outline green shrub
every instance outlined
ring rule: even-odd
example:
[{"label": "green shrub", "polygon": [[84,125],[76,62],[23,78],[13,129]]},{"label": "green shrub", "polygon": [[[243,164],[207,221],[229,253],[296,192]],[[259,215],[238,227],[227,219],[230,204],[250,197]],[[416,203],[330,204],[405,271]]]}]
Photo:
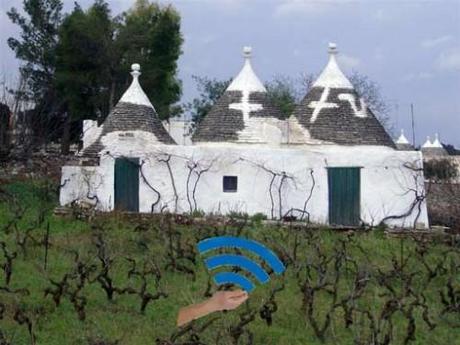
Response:
[{"label": "green shrub", "polygon": [[459,171],[456,163],[449,159],[432,159],[424,162],[424,172],[425,178],[432,180],[439,181],[448,181],[457,178],[459,174]]},{"label": "green shrub", "polygon": [[267,216],[264,214],[259,212],[254,214],[250,217],[251,221],[252,221],[257,224],[261,224],[263,220],[267,220]]}]

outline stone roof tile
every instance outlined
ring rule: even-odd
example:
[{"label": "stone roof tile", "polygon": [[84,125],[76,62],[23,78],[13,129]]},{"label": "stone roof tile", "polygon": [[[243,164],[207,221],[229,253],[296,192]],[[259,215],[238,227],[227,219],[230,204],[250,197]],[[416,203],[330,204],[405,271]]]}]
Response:
[{"label": "stone roof tile", "polygon": [[244,47],[244,56],[245,60],[243,68],[224,93],[213,106],[209,112],[199,124],[192,138],[192,142],[246,142],[240,136],[239,132],[243,131],[248,124],[244,120],[244,112],[248,111],[247,118],[274,118],[279,119],[283,117],[280,111],[269,99],[265,88],[262,83],[255,74],[250,63],[251,51],[250,47]]},{"label": "stone roof tile", "polygon": [[139,84],[138,78],[140,74],[140,66],[137,64],[132,64],[132,72],[133,80],[130,86],[123,95],[118,103],[104,121],[102,131],[97,140],[83,151],[83,156],[95,156],[104,149],[101,138],[109,133],[117,131],[143,131],[153,133],[158,141],[164,144],[176,144],[162,124],[153,106]]},{"label": "stone roof tile", "polygon": [[309,131],[312,138],[331,142],[342,145],[382,145],[396,148],[393,140],[369,108],[359,96],[349,81],[340,70],[335,59],[336,49],[335,44],[330,44],[329,50],[330,58],[328,64],[305,97],[294,111],[294,115],[302,126]]}]

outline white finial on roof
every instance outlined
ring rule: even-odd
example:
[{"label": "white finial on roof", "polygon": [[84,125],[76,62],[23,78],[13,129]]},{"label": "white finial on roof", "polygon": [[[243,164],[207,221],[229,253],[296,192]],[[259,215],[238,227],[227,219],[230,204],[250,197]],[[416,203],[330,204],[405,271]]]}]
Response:
[{"label": "white finial on roof", "polygon": [[328,50],[329,54],[337,54],[337,47],[336,43],[334,43],[330,42],[328,46]]},{"label": "white finial on roof", "polygon": [[433,147],[433,145],[430,139],[430,136],[427,136],[426,142],[422,145],[422,148],[429,148]]},{"label": "white finial on roof", "polygon": [[439,139],[438,133],[435,133],[435,139],[433,143],[432,142],[432,147],[440,148],[444,148],[443,147]]},{"label": "white finial on roof", "polygon": [[142,89],[139,83],[139,76],[141,75],[140,68],[140,64],[135,63],[130,66],[132,70],[131,75],[134,77],[130,86],[126,91],[121,98],[119,102],[123,102],[135,104],[142,105],[154,108],[147,96]]},{"label": "white finial on roof", "polygon": [[252,47],[248,46],[244,46],[246,47],[243,47],[243,55],[245,59],[250,59],[252,55]]},{"label": "white finial on roof", "polygon": [[396,142],[398,144],[410,144],[406,137],[405,137],[404,133],[404,129],[401,129],[401,133],[399,137]]},{"label": "white finial on roof", "polygon": [[227,91],[235,91],[258,92],[266,92],[266,89],[263,84],[256,75],[253,70],[251,64],[252,48],[248,46],[243,48],[243,55],[245,60],[244,65],[242,69],[232,82],[227,89]]},{"label": "white finial on roof", "polygon": [[137,77],[141,75],[140,69],[140,65],[137,63],[135,63],[131,65],[131,69],[132,69],[131,75],[134,77]]},{"label": "white finial on roof", "polygon": [[328,63],[318,78],[313,84],[313,87],[320,87],[339,88],[354,89],[351,83],[343,73],[340,69],[338,65],[336,60],[337,50],[337,45],[334,43],[329,43],[329,49],[328,47],[329,57],[329,61]]}]

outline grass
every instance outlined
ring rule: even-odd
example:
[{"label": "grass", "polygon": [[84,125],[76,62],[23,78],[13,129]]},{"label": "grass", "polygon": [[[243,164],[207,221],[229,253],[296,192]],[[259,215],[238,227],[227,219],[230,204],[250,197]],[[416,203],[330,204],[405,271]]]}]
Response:
[{"label": "grass", "polygon": [[[390,323],[380,318],[385,305],[392,297],[378,278],[378,271],[391,275],[396,265],[406,262],[402,271],[388,278],[389,284],[406,308],[421,294],[426,298],[429,319],[437,325],[433,330],[423,321],[423,308],[414,308],[415,339],[406,342],[412,344],[456,344],[460,338],[460,319],[459,310],[442,314],[445,305],[441,302],[440,292],[445,290],[449,279],[460,296],[460,279],[457,271],[460,260],[458,249],[439,243],[430,243],[425,259],[431,269],[441,262],[442,268],[431,281],[427,282],[427,271],[416,250],[422,247],[411,239],[386,238],[382,230],[348,235],[327,230],[312,232],[263,226],[260,221],[255,220],[242,227],[239,222],[221,223],[210,220],[207,224],[183,225],[174,222],[168,216],[146,219],[127,218],[119,214],[111,214],[88,221],[53,216],[52,210],[56,203],[55,187],[47,180],[16,181],[0,187],[10,195],[0,202],[0,241],[5,242],[9,252],[17,252],[9,289],[29,289],[29,295],[0,291],[0,303],[6,307],[2,319],[0,311],[0,344],[31,344],[31,338],[26,325],[18,323],[14,318],[15,311],[20,310],[32,321],[36,344],[154,344],[158,338],[157,344],[249,344],[250,333],[254,344],[379,344],[371,337],[369,320],[357,310],[366,310],[380,322],[381,329],[387,329]],[[203,264],[203,258],[196,254],[196,264],[179,256],[176,244],[178,240],[188,253],[193,253],[197,240],[219,234],[237,235],[258,240],[279,253],[284,249],[292,255],[294,244],[298,241],[296,264],[289,264],[284,278],[273,276],[268,284],[258,286],[246,304],[234,311],[208,316],[194,323],[194,331],[216,316],[220,318],[202,332],[197,332],[200,342],[190,342],[190,332],[174,342],[165,342],[177,331],[175,321],[179,307],[202,301],[208,285],[209,275]],[[86,319],[80,321],[68,296],[63,297],[61,304],[56,307],[51,296],[44,297],[45,289],[52,287],[51,280],[59,282],[65,274],[75,270],[75,251],[83,263],[97,267],[91,275],[93,280],[101,269],[95,244],[95,234],[101,234],[113,263],[109,271],[115,286],[138,288],[142,282],[138,276],[127,277],[131,266],[126,258],[135,259],[138,265],[156,263],[163,275],[157,287],[153,276],[148,277],[148,290],[154,293],[159,289],[167,293],[169,297],[151,301],[143,315],[140,311],[140,299],[137,295],[116,294],[111,302],[97,281],[87,282],[80,294],[86,298]],[[305,280],[310,269],[310,283],[315,284],[319,276],[317,268],[321,261],[321,254],[332,260],[326,265],[328,282],[334,280],[334,258],[343,241],[347,241],[346,254],[351,260],[342,262],[340,281],[338,285],[338,300],[351,292],[357,271],[368,272],[370,279],[362,295],[356,302],[352,325],[346,329],[342,308],[335,308],[323,340],[313,331],[311,323],[302,307],[303,297],[298,281]],[[325,289],[319,289],[315,295],[313,317],[321,326],[332,303],[332,294]],[[399,310],[393,313],[391,320],[394,328],[390,344],[404,344],[409,323],[404,313]],[[284,284],[284,289],[275,295],[277,311],[272,314],[273,322],[270,327],[257,313],[268,300],[272,289]],[[245,311],[256,311],[254,320],[243,327],[243,334],[237,343],[231,333]],[[195,278],[183,271],[166,268],[171,243],[169,234],[173,237],[172,245],[175,250],[171,253],[178,263],[194,271]],[[50,243],[47,266],[45,271],[45,248],[42,243],[49,223]],[[414,293],[404,295],[405,274],[415,273],[410,286]],[[28,229],[30,236],[24,250],[18,242]],[[26,212],[15,222],[10,222],[21,208]],[[70,279],[69,290],[75,289],[77,279]],[[6,262],[0,250],[0,268]],[[0,270],[0,287],[5,285]]]}]

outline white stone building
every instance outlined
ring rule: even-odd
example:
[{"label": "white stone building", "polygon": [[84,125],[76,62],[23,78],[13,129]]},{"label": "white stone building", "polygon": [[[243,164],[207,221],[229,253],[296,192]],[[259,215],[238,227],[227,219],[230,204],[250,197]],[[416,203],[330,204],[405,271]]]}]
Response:
[{"label": "white stone building", "polygon": [[376,225],[383,221],[388,224],[405,227],[427,227],[428,223],[424,191],[421,153],[413,150],[400,151],[337,65],[335,44],[329,46],[329,62],[304,99],[288,119],[283,119],[279,110],[270,103],[265,88],[252,69],[250,47],[244,50],[244,66],[223,95],[199,125],[192,138],[193,145],[182,145],[173,141],[158,118],[152,105],[139,85],[139,65],[133,65],[133,82],[101,127],[85,121],[84,149],[74,164],[62,167],[62,185],[60,199],[62,206],[81,201],[93,203],[99,210],[108,211],[118,209],[136,212],[172,212],[179,213],[199,211],[216,214],[236,212],[250,214],[263,213],[270,219],[289,217],[324,224],[354,226],[362,224]]},{"label": "white stone building", "polygon": [[448,156],[448,152],[445,150],[440,141],[439,138],[438,134],[436,132],[435,136],[435,140],[433,142],[430,140],[430,136],[427,136],[425,143],[421,146],[421,150],[423,154],[425,159],[436,158]]}]

